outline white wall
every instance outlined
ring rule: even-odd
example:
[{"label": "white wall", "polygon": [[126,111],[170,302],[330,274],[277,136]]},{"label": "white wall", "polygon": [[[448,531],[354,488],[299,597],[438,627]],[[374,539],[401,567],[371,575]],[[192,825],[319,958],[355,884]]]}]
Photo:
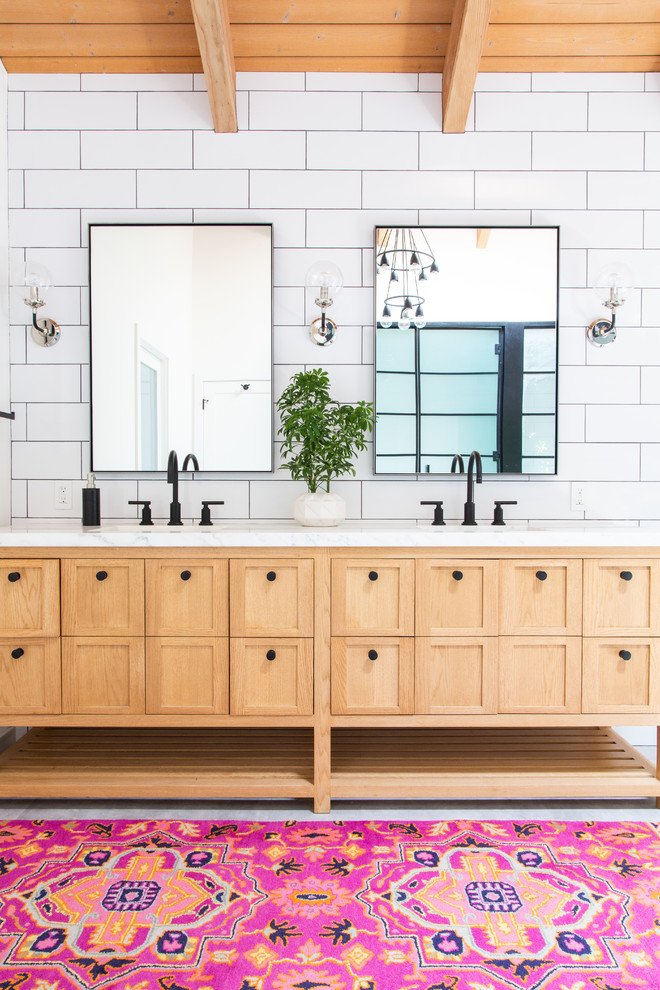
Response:
[{"label": "white wall", "polygon": [[[17,419],[13,429],[13,517],[79,516],[78,489],[89,460],[86,226],[88,222],[273,222],[275,250],[275,396],[292,373],[303,367],[327,366],[338,400],[372,398],[373,226],[395,224],[560,224],[561,232],[559,475],[535,480],[490,479],[477,491],[478,517],[490,520],[493,498],[518,500],[511,517],[542,519],[606,518],[650,523],[660,518],[660,74],[497,74],[480,76],[466,134],[442,135],[438,75],[238,74],[239,134],[213,133],[202,76],[9,76],[10,257],[17,272],[25,258],[41,260],[52,269],[57,287],[50,294],[48,313],[63,325],[62,340],[52,351],[34,346],[24,326],[29,315],[17,285],[11,297],[11,388]],[[414,518],[427,515],[419,500],[443,496],[449,517],[459,518],[464,498],[463,483],[445,478],[374,479],[370,454],[360,459],[357,479],[338,482],[352,518]],[[197,517],[200,498],[224,498],[227,517],[290,518],[292,498],[300,490],[283,471],[272,475],[231,475],[183,486],[184,515]],[[585,344],[584,325],[605,312],[588,286],[594,271],[614,256],[634,268],[640,283],[619,315],[620,339],[602,351]],[[340,328],[335,344],[321,349],[309,341],[303,324],[315,313],[302,287],[307,266],[325,256],[341,264],[346,287],[332,310]],[[100,476],[104,516],[134,517],[128,498],[153,498],[155,515],[165,517],[170,494],[162,475],[145,478]],[[54,510],[55,481],[70,481],[77,489],[71,510]],[[587,512],[570,511],[571,481],[584,482]]]}]

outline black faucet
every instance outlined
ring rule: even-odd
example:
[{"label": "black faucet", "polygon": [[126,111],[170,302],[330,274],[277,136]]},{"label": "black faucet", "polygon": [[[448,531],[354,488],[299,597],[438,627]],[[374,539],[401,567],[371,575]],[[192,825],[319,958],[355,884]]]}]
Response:
[{"label": "black faucet", "polygon": [[461,474],[465,472],[464,462],[462,456],[459,454],[455,454],[452,461],[451,468],[451,473],[455,473],[458,469],[458,473]]},{"label": "black faucet", "polygon": [[171,450],[168,457],[167,476],[167,482],[172,485],[172,501],[170,505],[170,517],[168,525],[173,526],[183,525],[181,518],[181,505],[178,499],[178,491],[179,477],[178,458],[175,450]]},{"label": "black faucet", "polygon": [[185,457],[182,465],[181,470],[184,471],[188,470],[188,465],[189,461],[192,461],[193,466],[192,470],[199,471],[200,469],[198,460],[195,454],[189,452]]},{"label": "black faucet", "polygon": [[473,473],[476,462],[476,484],[482,483],[482,464],[480,455],[478,451],[474,450],[470,455],[468,464],[467,475],[467,500],[464,506],[464,515],[463,526],[473,526],[477,525],[475,517],[474,488]]}]

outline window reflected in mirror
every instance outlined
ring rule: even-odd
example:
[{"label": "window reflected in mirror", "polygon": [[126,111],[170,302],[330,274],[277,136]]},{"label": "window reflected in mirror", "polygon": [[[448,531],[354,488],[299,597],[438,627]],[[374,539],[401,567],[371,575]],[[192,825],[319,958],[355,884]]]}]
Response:
[{"label": "window reflected in mirror", "polygon": [[558,234],[558,228],[425,228],[376,228],[376,351],[375,365],[376,390],[375,473],[448,473],[456,453],[466,459],[472,450],[480,450],[485,473],[551,474],[556,472]]}]

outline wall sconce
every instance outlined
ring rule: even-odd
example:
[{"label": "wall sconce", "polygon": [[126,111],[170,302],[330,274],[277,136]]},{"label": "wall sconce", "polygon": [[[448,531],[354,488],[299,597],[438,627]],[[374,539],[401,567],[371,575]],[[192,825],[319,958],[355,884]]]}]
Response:
[{"label": "wall sconce", "polygon": [[28,262],[25,267],[24,284],[29,287],[30,296],[23,301],[32,309],[32,337],[35,342],[42,346],[46,347],[54,345],[60,338],[60,326],[48,317],[37,319],[36,314],[38,309],[45,305],[45,301],[42,297],[46,290],[52,287],[53,281],[46,267],[36,262]]},{"label": "wall sconce", "polygon": [[338,266],[331,261],[323,260],[311,266],[307,272],[305,282],[307,288],[314,289],[317,293],[315,303],[321,310],[321,317],[312,321],[309,328],[310,337],[317,344],[322,346],[331,343],[335,335],[337,328],[336,323],[327,317],[326,312],[333,302],[335,297],[343,287],[343,276]]},{"label": "wall sconce", "polygon": [[633,277],[632,272],[626,264],[619,262],[613,262],[600,269],[593,286],[594,291],[604,306],[611,310],[611,320],[602,318],[593,321],[587,329],[587,339],[596,346],[603,346],[615,340],[616,336],[615,322],[617,309],[625,302],[627,294],[633,284]]}]

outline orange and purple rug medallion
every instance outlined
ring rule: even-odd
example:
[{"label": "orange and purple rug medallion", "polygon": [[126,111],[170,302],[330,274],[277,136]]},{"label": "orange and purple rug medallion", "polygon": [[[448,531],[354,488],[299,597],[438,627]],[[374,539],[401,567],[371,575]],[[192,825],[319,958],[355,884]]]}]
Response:
[{"label": "orange and purple rug medallion", "polygon": [[623,990],[660,987],[660,823],[490,822],[254,822],[89,820],[0,822],[0,990],[64,990],[98,988],[117,990]]}]

